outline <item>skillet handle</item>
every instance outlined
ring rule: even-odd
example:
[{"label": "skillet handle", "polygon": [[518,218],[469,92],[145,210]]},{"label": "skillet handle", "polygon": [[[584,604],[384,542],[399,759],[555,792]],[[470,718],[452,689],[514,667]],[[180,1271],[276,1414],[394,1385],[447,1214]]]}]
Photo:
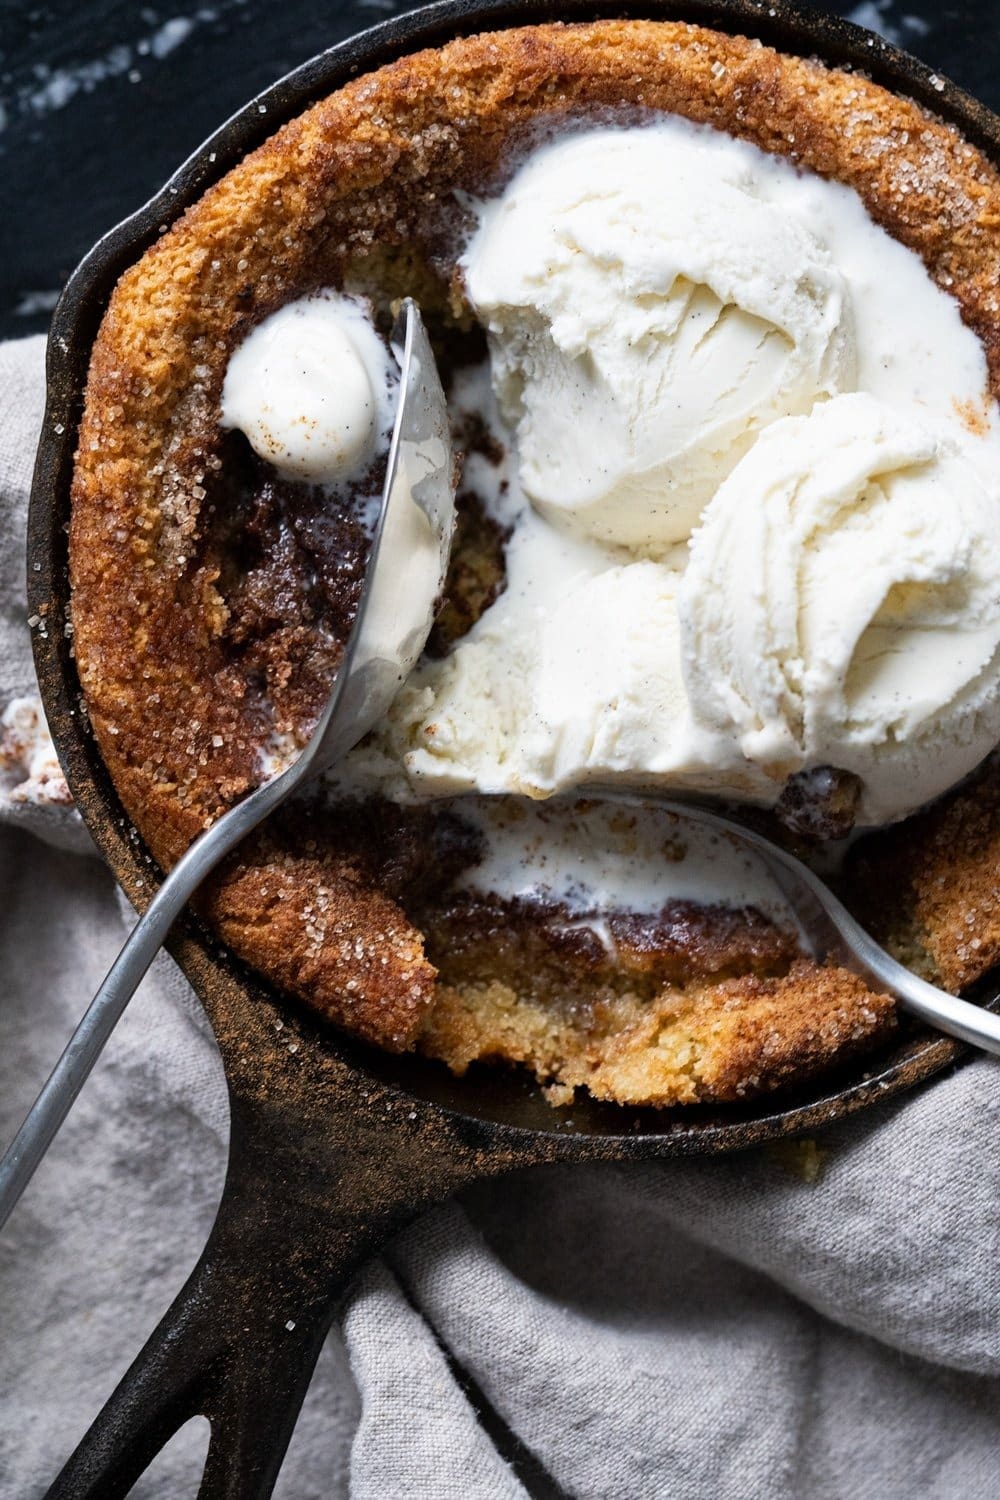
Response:
[{"label": "skillet handle", "polygon": [[271,1494],[338,1297],[362,1262],[409,1219],[481,1174],[475,1153],[452,1152],[386,1162],[393,1153],[382,1133],[379,1163],[360,1139],[358,1149],[339,1152],[340,1166],[331,1174],[328,1139],[312,1151],[308,1137],[290,1140],[287,1125],[272,1131],[254,1110],[244,1118],[234,1097],[230,1159],[225,1187],[210,1240],[187,1282],[50,1489],[47,1500],[120,1500],[167,1442],[191,1416],[206,1415],[211,1423],[210,1443],[199,1500],[266,1500]]},{"label": "skillet handle", "polygon": [[332,1305],[325,1299],[301,1309],[297,1320],[281,1319],[284,1286],[269,1307],[264,1287],[256,1299],[233,1282],[232,1249],[225,1236],[214,1233],[194,1271],[47,1494],[54,1500],[115,1500],[126,1495],[165,1444],[189,1418],[203,1413],[211,1422],[211,1440],[199,1495],[219,1500],[256,1500],[270,1495],[330,1319]]}]

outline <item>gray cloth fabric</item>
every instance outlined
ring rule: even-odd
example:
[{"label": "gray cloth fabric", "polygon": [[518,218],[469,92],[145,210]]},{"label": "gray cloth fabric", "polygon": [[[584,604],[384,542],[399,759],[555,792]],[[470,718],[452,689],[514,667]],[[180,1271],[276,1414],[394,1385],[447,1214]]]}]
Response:
[{"label": "gray cloth fabric", "polygon": [[[776,1152],[630,1168],[544,1168],[480,1187],[411,1227],[358,1280],[323,1354],[276,1493],[285,1500],[510,1499],[530,1495],[731,1500],[978,1499],[995,1494],[1000,1433],[1000,1073],[982,1058],[911,1097],[832,1129],[820,1140],[821,1175],[807,1182]],[[0,1242],[0,1498],[39,1497],[196,1260],[221,1190],[227,1125],[220,1064],[199,1005],[169,959],[158,960]],[[87,848],[52,775],[37,772],[45,747],[25,751],[23,733],[0,774],[0,1135],[7,1140],[121,942],[128,920],[105,871]],[[41,410],[41,340],[0,348],[0,711],[33,693],[21,577],[25,493]],[[203,1421],[173,1443],[133,1493],[146,1498],[192,1496],[207,1435]],[[507,1431],[523,1446],[512,1467]]]}]

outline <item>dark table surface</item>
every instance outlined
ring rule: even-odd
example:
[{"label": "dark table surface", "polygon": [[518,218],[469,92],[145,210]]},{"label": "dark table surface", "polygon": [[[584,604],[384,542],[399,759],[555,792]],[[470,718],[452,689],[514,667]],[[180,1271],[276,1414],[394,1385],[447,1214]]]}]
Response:
[{"label": "dark table surface", "polygon": [[[327,4],[306,0],[178,0],[172,5],[141,5],[129,0],[60,0],[36,5],[0,0],[0,338],[44,330],[58,291],[81,256],[102,233],[146,200],[193,148],[250,96],[311,55],[386,17],[413,8],[402,0],[356,0]],[[880,32],[1000,110],[1000,0],[968,0],[948,6],[932,0],[865,0],[823,7]]]}]

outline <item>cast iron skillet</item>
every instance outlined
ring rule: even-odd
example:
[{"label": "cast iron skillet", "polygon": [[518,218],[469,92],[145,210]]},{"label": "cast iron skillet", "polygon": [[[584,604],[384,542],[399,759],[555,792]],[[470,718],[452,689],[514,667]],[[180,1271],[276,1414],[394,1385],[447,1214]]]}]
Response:
[{"label": "cast iron skillet", "polygon": [[[225,1062],[232,1121],[228,1174],[214,1229],[192,1275],[48,1493],[53,1497],[100,1500],[123,1496],[174,1432],[194,1414],[208,1415],[212,1432],[200,1496],[257,1500],[270,1495],[338,1297],[359,1265],[405,1222],[472,1181],[540,1163],[635,1160],[736,1150],[823,1125],[926,1080],[963,1055],[956,1043],[913,1033],[874,1060],[868,1072],[817,1085],[799,1097],[714,1110],[637,1111],[590,1104],[557,1113],[514,1074],[490,1073],[456,1081],[431,1062],[395,1058],[353,1045],[243,968],[194,922],[179,923],[169,946],[204,1003]],[[446,0],[374,28],[312,59],[246,105],[188,160],[154,200],[98,243],[73,276],[55,312],[48,348],[48,402],[30,505],[28,578],[30,610],[45,622],[35,633],[36,663],[48,721],[73,794],[98,845],[128,895],[142,908],[159,875],[122,809],[88,728],[64,622],[68,605],[66,525],[73,454],[90,347],[117,276],[213,181],[284,122],[358,73],[460,34],[530,22],[627,14],[688,20],[755,35],[780,48],[867,70],[875,79],[928,105],[1000,161],[1000,119],[919,62],[854,26],[765,0],[649,0],[632,7],[583,0]]]}]

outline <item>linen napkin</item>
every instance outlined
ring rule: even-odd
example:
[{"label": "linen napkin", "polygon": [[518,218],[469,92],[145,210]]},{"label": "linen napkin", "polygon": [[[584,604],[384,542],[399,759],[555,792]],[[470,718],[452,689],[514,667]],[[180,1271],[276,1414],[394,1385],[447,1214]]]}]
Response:
[{"label": "linen napkin", "polygon": [[[285,1500],[515,1500],[515,1496],[704,1500],[981,1500],[996,1493],[1000,1436],[1000,1065],[981,1057],[909,1097],[830,1129],[816,1143],[817,1176],[790,1170],[786,1153],[766,1149],[727,1158],[632,1167],[542,1168],[478,1187],[414,1225],[357,1279],[325,1349],[276,1491]],[[0,1241],[0,1500],[40,1497],[191,1268],[208,1232],[222,1184],[227,1124],[221,1066],[200,1006],[169,958],[158,959]],[[0,773],[0,1137],[6,1143],[121,944],[130,918],[72,809],[37,720],[23,584],[24,517],[34,444],[43,417],[43,340],[0,346],[0,710],[8,720]],[[208,1427],[200,1420],[179,1435],[135,1489],[136,1497],[194,1496]]]}]

